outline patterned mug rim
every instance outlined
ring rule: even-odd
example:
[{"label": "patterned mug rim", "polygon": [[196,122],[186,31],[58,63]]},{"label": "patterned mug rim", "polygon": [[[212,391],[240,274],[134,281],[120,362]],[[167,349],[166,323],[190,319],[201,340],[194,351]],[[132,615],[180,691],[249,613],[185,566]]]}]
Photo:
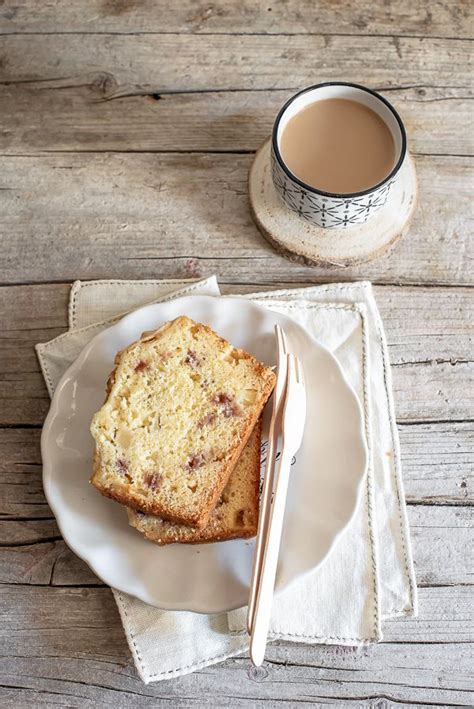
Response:
[{"label": "patterned mug rim", "polygon": [[[405,128],[400,116],[396,110],[389,101],[375,91],[361,85],[350,82],[325,82],[316,84],[301,90],[289,98],[281,108],[275,120],[272,132],[272,148],[275,156],[280,166],[290,179],[309,192],[326,197],[341,199],[349,199],[364,196],[373,193],[395,177],[399,171],[405,158],[407,149],[407,140]],[[277,136],[279,124],[284,114],[290,105],[298,98],[305,93],[329,86],[345,86],[355,88],[370,94],[383,103],[392,113],[397,122],[401,136],[401,146],[399,159],[389,174],[381,181],[372,187],[362,191],[350,193],[336,193],[326,192],[310,185],[301,180],[290,171],[283,159],[279,150]]]}]

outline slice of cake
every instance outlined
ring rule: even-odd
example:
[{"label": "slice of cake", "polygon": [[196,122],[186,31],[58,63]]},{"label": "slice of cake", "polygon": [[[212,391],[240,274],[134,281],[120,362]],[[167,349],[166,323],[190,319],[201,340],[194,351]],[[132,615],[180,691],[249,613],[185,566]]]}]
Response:
[{"label": "slice of cake", "polygon": [[237,538],[253,537],[257,533],[259,501],[261,423],[258,422],[239,458],[226,486],[204,529],[197,530],[185,525],[175,524],[158,517],[128,509],[129,523],[151,541],[161,545],[176,543],[189,543],[194,544],[227,540]]},{"label": "slice of cake", "polygon": [[116,356],[116,366],[109,379],[107,400],[93,418],[91,429],[96,445],[91,483],[102,493],[132,508],[192,527],[204,528],[217,502],[274,386],[275,374],[248,353],[234,347],[208,327],[182,316],[166,324],[157,331],[147,333]]}]

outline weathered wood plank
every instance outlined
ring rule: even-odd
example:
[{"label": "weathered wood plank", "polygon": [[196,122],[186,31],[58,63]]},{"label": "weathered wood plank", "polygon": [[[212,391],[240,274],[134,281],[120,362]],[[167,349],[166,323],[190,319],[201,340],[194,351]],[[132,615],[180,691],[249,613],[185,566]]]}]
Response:
[{"label": "weathered wood plank", "polygon": [[[0,543],[4,546],[0,561],[0,582],[41,585],[81,585],[98,582],[85,563],[74,557],[61,539],[54,520],[15,521],[5,520],[0,523]],[[409,516],[417,580],[420,585],[442,585],[471,584],[474,580],[472,570],[466,566],[466,558],[472,558],[474,543],[471,527],[474,519],[474,508],[460,507],[409,505]]]},{"label": "weathered wood plank", "polygon": [[[0,133],[0,152],[29,154],[46,150],[79,150],[158,151],[162,150],[219,151],[256,150],[269,135],[275,115],[292,92],[286,91],[260,91],[168,93],[136,94],[116,100],[107,100],[107,86],[93,78],[0,86],[0,102],[2,106],[2,129]],[[419,87],[389,90],[384,93],[400,112],[407,128],[410,150],[416,153],[455,154],[464,155],[473,153],[472,129],[473,125],[472,89]]]},{"label": "weathered wood plank", "polygon": [[127,93],[219,89],[296,89],[322,81],[341,79],[341,66],[345,80],[381,87],[415,86],[465,88],[470,86],[470,40],[399,37],[297,35],[293,36],[165,34],[159,36],[145,35],[52,34],[46,39],[41,35],[3,35],[0,81],[7,82],[59,80],[76,85],[79,77],[87,84],[96,81],[108,97]]},{"label": "weathered wood plank", "polygon": [[472,360],[474,336],[474,294],[471,289],[390,287],[375,287],[375,297],[381,314],[389,345],[390,360],[392,364],[441,360],[453,363]]},{"label": "weathered wood plank", "polygon": [[429,502],[437,504],[472,504],[474,500],[474,425],[470,423],[457,423],[445,424],[435,424],[399,425],[403,477],[406,497],[408,502]]},{"label": "weathered wood plank", "polygon": [[[175,680],[145,686],[140,683],[135,672],[112,597],[108,589],[67,589],[12,587],[5,586],[0,589],[1,604],[11,610],[0,629],[3,645],[0,683],[33,691],[55,691],[61,696],[83,697],[100,705],[122,701],[118,706],[141,706],[144,701],[171,699],[180,707],[208,701],[208,705],[221,706],[227,697],[235,707],[244,701],[278,700],[279,706],[296,698],[307,703],[353,697],[365,702],[365,698],[380,696],[399,701],[435,702],[467,704],[472,700],[472,607],[468,589],[420,589],[420,615],[418,620],[401,619],[386,624],[387,644],[359,649],[281,643],[268,646],[266,666],[259,672],[252,671],[246,658],[232,660]],[[420,638],[427,644],[419,645]]]},{"label": "weathered wood plank", "polygon": [[[407,363],[393,366],[392,370],[397,419],[400,422],[463,420],[472,419],[473,403],[473,388],[467,384],[472,381],[474,374],[474,366],[472,362],[440,362],[429,360],[424,362]],[[41,425],[49,408],[50,401],[43,378],[38,368],[36,372],[26,373],[21,370],[21,360],[17,360],[15,371],[0,374],[0,425]],[[15,367],[15,361],[9,360],[9,366]],[[29,352],[26,359],[31,359]]]},{"label": "weathered wood plank", "polygon": [[[396,395],[397,413],[399,420],[445,420],[449,418],[470,418],[472,413],[471,388],[466,385],[466,377],[472,376],[469,361],[472,356],[472,331],[474,295],[470,289],[420,288],[407,288],[380,286],[375,291],[385,324],[391,360],[394,365],[394,383]],[[63,332],[67,326],[67,301],[69,285],[49,285],[4,287],[0,289],[0,320],[4,327],[0,341],[0,424],[41,424],[49,406],[49,399],[34,351],[34,344],[39,341],[46,341]],[[256,286],[223,286],[224,292],[238,292],[255,290]],[[235,278],[242,278],[242,274],[236,273]]]},{"label": "weathered wood plank", "polygon": [[310,0],[269,3],[265,5],[246,0],[236,3],[232,0],[219,0],[210,4],[205,0],[185,0],[171,5],[165,0],[156,0],[152,3],[138,3],[127,0],[90,0],[86,2],[46,3],[39,14],[34,0],[5,0],[0,9],[0,32],[105,32],[136,33],[143,32],[234,33],[279,34],[312,33],[333,34],[337,33],[363,35],[385,34],[456,37],[468,37],[472,35],[472,7],[470,3],[451,0],[433,4],[425,0],[411,4],[403,0],[393,0],[389,5],[362,0],[355,5],[348,0],[337,2],[320,2],[317,6]]},{"label": "weathered wood plank", "polygon": [[430,585],[466,583],[471,585],[474,581],[474,570],[466,563],[466,559],[472,559],[474,554],[474,537],[472,530],[474,519],[474,509],[470,507],[434,507],[422,505],[409,505],[408,514],[416,575],[417,585]]},{"label": "weathered wood plank", "polygon": [[[39,366],[33,344],[39,341],[47,341],[62,333],[67,327],[67,308],[70,286],[63,284],[52,286],[44,286],[37,288],[26,286],[15,294],[9,293],[9,288],[0,288],[0,319],[3,325],[0,340],[0,411],[9,412],[4,419],[0,412],[0,424],[38,424],[46,416],[49,406],[49,398]],[[20,456],[29,455],[29,449],[19,451]],[[32,489],[31,494],[36,494]]]},{"label": "weathered wood plank", "polygon": [[34,545],[38,543],[44,544],[50,541],[57,541],[62,539],[56,523],[53,518],[39,520],[0,520],[0,544],[2,547],[7,545],[12,547]]},{"label": "weathered wood plank", "polygon": [[[8,702],[17,709],[30,709],[31,705],[50,704],[70,707],[97,706],[95,702],[89,703],[81,696],[66,694],[60,696],[56,693],[42,690],[38,693],[34,690],[2,687],[2,695],[9,706]],[[310,700],[294,700],[290,701],[278,700],[237,698],[232,695],[232,708],[246,707],[272,709],[294,709],[295,702],[301,703],[305,701],[314,707],[315,702]],[[163,699],[157,698],[145,700],[140,696],[138,703],[134,696],[120,694],[118,702],[111,699],[110,704],[114,706],[134,708],[138,706],[151,706],[156,707],[169,706],[170,699],[167,697]],[[379,709],[382,701],[384,709],[404,709],[411,705],[395,701],[387,700],[386,697],[373,697],[369,699],[365,697],[363,702],[364,709]],[[216,697],[177,699],[173,697],[173,707],[186,709],[191,706],[209,706],[215,705]],[[318,699],[317,707],[328,707],[340,704],[341,700],[324,697],[324,699]],[[343,706],[352,709],[360,709],[362,702],[358,699],[343,698]],[[435,704],[416,702],[417,709],[429,709]],[[218,696],[217,691],[214,696]]]},{"label": "weathered wood plank", "polygon": [[[46,540],[40,543],[21,546],[7,546],[2,549],[2,560],[0,564],[0,583],[13,583],[21,585],[46,586],[75,586],[102,585],[102,583],[92,571],[89,566],[73,553],[59,536],[57,541]],[[2,526],[13,524],[15,522],[4,522]],[[34,522],[27,522],[24,526],[28,526]],[[55,526],[55,522],[51,522],[51,526]]]},{"label": "weathered wood plank", "polygon": [[42,484],[42,465],[40,447],[40,429],[0,429],[0,519],[33,519],[37,520],[51,518],[52,514],[44,495]]},{"label": "weathered wood plank", "polygon": [[[458,651],[451,645],[427,645],[422,647],[401,645],[382,645],[366,651],[344,650],[317,647],[307,648],[308,664],[296,665],[286,659],[293,651],[285,647],[271,647],[267,652],[269,659],[262,670],[253,673],[247,658],[229,660],[225,663],[172,681],[145,686],[140,683],[133,669],[123,663],[114,665],[108,658],[78,660],[74,657],[43,659],[36,658],[4,660],[2,673],[7,695],[18,701],[29,701],[34,705],[42,704],[49,695],[55,704],[63,703],[67,706],[115,706],[120,707],[165,706],[182,707],[199,706],[266,707],[325,706],[374,707],[443,706],[470,706],[473,698],[469,663],[472,659],[472,650],[461,644]],[[334,658],[341,654],[345,667],[334,666]]]},{"label": "weathered wood plank", "polygon": [[[289,2],[258,6],[251,2],[141,3],[131,0],[43,3],[40,13],[34,2],[6,0],[0,6],[0,32],[64,32],[69,34],[0,37],[0,74],[13,84],[0,88],[2,107],[0,152],[40,154],[41,150],[252,151],[267,133],[276,108],[292,90],[316,81],[344,76],[386,90],[404,114],[414,152],[444,154],[446,158],[420,158],[421,206],[409,237],[391,257],[364,269],[331,273],[331,278],[371,278],[380,282],[471,284],[469,264],[469,162],[448,156],[472,154],[468,42],[434,38],[472,35],[472,5],[451,0],[440,3],[332,3]],[[95,577],[61,540],[41,491],[37,430],[0,432],[0,505],[2,550],[0,576],[16,585],[0,588],[3,623],[0,627],[0,704],[15,707],[59,704],[77,706],[293,706],[296,700],[312,705],[383,706],[473,704],[472,587],[463,586],[420,588],[420,618],[385,623],[386,645],[360,650],[284,645],[270,648],[263,672],[251,673],[247,659],[234,660],[174,681],[145,687],[137,678],[111,594],[106,588],[73,588],[74,584],[95,584]],[[328,272],[293,266],[274,255],[258,236],[248,216],[245,183],[250,156],[190,157],[145,155],[136,164],[118,156],[88,157],[71,165],[68,153],[54,161],[41,157],[42,166],[0,163],[0,231],[4,237],[0,281],[71,280],[76,277],[194,275],[215,270],[230,284],[310,283],[328,279]],[[376,290],[389,337],[399,419],[461,418],[472,415],[469,387],[471,344],[467,329],[470,301],[468,291],[433,289],[383,289]],[[400,427],[408,499],[424,504],[409,507],[418,579],[421,584],[473,584],[466,558],[472,553],[471,474],[470,425],[423,424]],[[0,367],[0,422],[40,423],[49,404],[31,345],[64,330],[67,285],[0,291]],[[204,36],[238,31],[245,33],[302,33],[297,36]],[[160,33],[130,37],[136,31]]]},{"label": "weathered wood plank", "polygon": [[[248,209],[247,176],[252,157],[247,155],[161,154],[67,154],[38,157],[2,157],[0,228],[5,237],[0,256],[0,281],[72,280],[76,278],[127,277],[189,277],[216,272],[223,282],[279,284],[284,280],[302,283],[328,280],[328,270],[292,264],[276,253],[257,231]],[[470,284],[472,280],[469,257],[470,166],[467,158],[419,157],[417,161],[421,198],[410,232],[389,256],[369,264],[345,270],[335,269],[329,273],[331,279],[368,278],[378,282]]]},{"label": "weathered wood plank", "polygon": [[39,330],[38,335],[47,337],[49,332],[62,332],[67,326],[67,311],[71,286],[71,283],[55,284],[44,283],[38,286],[32,285],[18,286],[15,291],[11,291],[9,286],[0,287],[0,317],[2,324],[2,331],[15,331],[19,337],[22,331],[32,331]]},{"label": "weathered wood plank", "polygon": [[474,393],[472,385],[474,378],[474,362],[464,362],[455,364],[431,362],[397,365],[392,368],[394,400],[399,413],[396,418],[401,421],[461,419],[471,419],[474,408]]},{"label": "weathered wood plank", "polygon": [[[403,476],[407,500],[412,503],[453,504],[470,504],[474,503],[473,454],[474,427],[472,423],[442,423],[438,424],[399,425],[402,456]],[[0,520],[51,520],[52,514],[43,493],[41,475],[40,429],[0,429]]]},{"label": "weathered wood plank", "polygon": [[[474,293],[469,288],[428,288],[420,287],[379,285],[373,288],[386,332],[391,362],[397,364],[433,360],[454,362],[468,360],[472,357],[474,333]],[[33,347],[36,342],[50,340],[67,329],[67,310],[71,285],[66,283],[46,284],[0,287],[0,319],[2,323],[1,358],[1,371],[15,371],[14,360],[21,359],[21,370],[36,371],[36,358]],[[261,284],[238,282],[237,272],[235,284],[221,284],[221,291],[226,294],[243,294],[266,288]],[[280,285],[289,288],[304,285],[286,279]],[[280,286],[275,284],[266,287],[267,291]],[[331,272],[327,272],[327,280],[331,280]],[[292,267],[286,277],[292,277]],[[311,285],[311,277],[306,285]]]},{"label": "weathered wood plank", "polygon": [[[473,362],[443,363],[429,362],[412,363],[392,367],[394,395],[398,422],[468,420],[472,418],[474,392],[468,384],[473,381],[474,367]],[[50,400],[40,371],[29,374],[17,373],[0,375],[0,425],[41,425],[49,408]]]},{"label": "weathered wood plank", "polygon": [[383,621],[384,642],[471,642],[473,635],[474,614],[472,602],[473,594],[473,589],[465,586],[452,587],[419,587],[418,592],[418,616],[414,618],[402,618]]}]

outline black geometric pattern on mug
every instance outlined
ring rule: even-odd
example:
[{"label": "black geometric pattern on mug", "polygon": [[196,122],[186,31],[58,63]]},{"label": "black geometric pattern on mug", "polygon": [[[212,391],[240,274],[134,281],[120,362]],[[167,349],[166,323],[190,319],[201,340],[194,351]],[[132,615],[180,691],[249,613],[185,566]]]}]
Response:
[{"label": "black geometric pattern on mug", "polygon": [[374,194],[349,199],[325,197],[314,195],[294,184],[283,171],[276,161],[272,158],[272,174],[277,190],[285,203],[300,216],[310,222],[326,227],[343,227],[353,224],[365,223],[372,212],[385,203],[391,187],[394,181],[390,182]]},{"label": "black geometric pattern on mug", "polygon": [[279,186],[281,185],[283,180],[283,176],[281,172],[277,167],[276,163],[273,159],[271,163],[272,174],[272,178],[277,184]]},{"label": "black geometric pattern on mug", "polygon": [[272,174],[272,179],[275,185],[278,189],[282,190],[284,185],[285,181],[282,176],[278,169],[274,166],[273,165]]},{"label": "black geometric pattern on mug", "polygon": [[325,206],[321,207],[317,202],[316,200],[320,200],[320,197],[317,197],[307,193],[305,193],[306,197],[307,200],[309,204],[315,211],[315,213],[326,211],[326,207]]},{"label": "black geometric pattern on mug", "polygon": [[285,179],[278,179],[278,177],[275,181],[276,186],[279,190],[281,195],[285,201],[289,203],[295,210],[298,204],[301,200],[301,196],[299,191],[292,183]]},{"label": "black geometric pattern on mug", "polygon": [[284,175],[273,161],[272,168],[272,178],[276,188],[280,190],[282,194],[286,194],[291,185],[287,181]]},{"label": "black geometric pattern on mug", "polygon": [[366,202],[362,203],[357,203],[356,208],[357,213],[360,214],[364,212],[369,213],[375,209],[382,206],[386,202],[388,194],[386,191],[384,194],[378,194],[367,199],[366,197]]},{"label": "black geometric pattern on mug", "polygon": [[295,211],[299,211],[301,205],[301,201],[299,200],[299,196],[298,192],[288,190],[288,191],[282,193],[282,197],[285,202],[289,207]]},{"label": "black geometric pattern on mug", "polygon": [[299,211],[298,209],[298,214],[304,219],[309,222],[313,224],[315,223],[315,221],[314,217],[316,216],[315,213],[311,213],[310,211]]},{"label": "black geometric pattern on mug", "polygon": [[324,205],[322,206],[315,201],[317,198],[310,194],[305,191],[301,192],[302,197],[302,201],[304,200],[305,204],[305,208],[309,210],[313,214],[320,214],[327,210]]},{"label": "black geometric pattern on mug", "polygon": [[316,216],[317,213],[314,209],[310,208],[304,208],[307,206],[303,203],[301,203],[297,206],[296,210],[297,214],[305,219],[309,221],[312,221],[312,217]]},{"label": "black geometric pattern on mug", "polygon": [[393,181],[383,187],[374,194],[362,196],[363,197],[354,198],[351,200],[353,205],[359,205],[365,208],[368,206],[373,205],[374,207],[379,206],[385,202],[389,192],[393,184]]},{"label": "black geometric pattern on mug", "polygon": [[364,223],[368,218],[369,214],[367,213],[362,215],[358,214],[351,213],[345,210],[341,210],[338,212],[333,212],[326,217],[327,220],[324,226],[329,227],[345,227],[353,224],[357,224]]},{"label": "black geometric pattern on mug", "polygon": [[332,219],[332,226],[338,226],[345,227],[352,224],[356,224],[365,222],[370,214],[367,213],[362,220],[360,214],[357,214],[350,216],[346,214],[339,216],[334,215]]},{"label": "black geometric pattern on mug", "polygon": [[280,169],[276,167],[275,163],[273,163],[273,177],[275,185],[280,191],[283,198],[286,199],[287,195],[291,195],[295,200],[299,198],[300,193],[298,189],[287,179]]},{"label": "black geometric pattern on mug", "polygon": [[331,216],[337,216],[338,214],[348,210],[350,205],[349,201],[348,203],[342,202],[334,204],[331,201],[331,205],[325,208],[326,213]]},{"label": "black geometric pattern on mug", "polygon": [[280,168],[276,161],[277,160],[272,160],[272,174],[279,184],[281,185],[287,181],[287,177],[283,170]]},{"label": "black geometric pattern on mug", "polygon": [[345,203],[340,203],[336,206],[328,206],[328,202],[321,207],[309,203],[307,199],[302,198],[301,193],[293,191],[291,193],[287,191],[284,197],[285,203],[299,215],[307,221],[328,227],[344,226],[357,223],[364,223],[367,219],[371,210],[359,209],[355,212],[350,213],[348,210],[352,206],[349,202]]},{"label": "black geometric pattern on mug", "polygon": [[279,187],[281,194],[285,202],[302,216],[309,218],[316,215],[320,215],[324,218],[327,215],[339,210],[346,203],[342,200],[336,202],[332,199],[325,199],[321,207],[315,200],[319,198],[310,194],[304,190],[294,186],[293,183],[285,179],[281,180],[281,174],[277,173],[276,186]]}]

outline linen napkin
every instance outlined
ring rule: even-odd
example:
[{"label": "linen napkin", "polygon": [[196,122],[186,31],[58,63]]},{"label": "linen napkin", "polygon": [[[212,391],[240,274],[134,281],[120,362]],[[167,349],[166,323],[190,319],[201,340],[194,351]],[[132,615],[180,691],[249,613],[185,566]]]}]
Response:
[{"label": "linen napkin", "polygon": [[[386,618],[416,614],[416,589],[401,474],[398,438],[394,415],[389,362],[383,328],[370,283],[345,283],[243,296],[292,317],[334,353],[361,401],[369,456],[364,495],[350,524],[323,564],[318,569],[275,597],[269,638],[298,642],[358,645],[379,641],[382,637],[381,622]],[[113,590],[138,672],[145,683],[182,675],[247,651],[248,643],[245,628],[246,609],[211,615],[158,610],[126,594]],[[50,395],[64,372],[91,338],[126,312],[146,304],[189,294],[220,294],[216,277],[199,281],[116,281],[76,282],[71,291],[69,314],[69,331],[48,343],[37,345],[37,352]]]}]

